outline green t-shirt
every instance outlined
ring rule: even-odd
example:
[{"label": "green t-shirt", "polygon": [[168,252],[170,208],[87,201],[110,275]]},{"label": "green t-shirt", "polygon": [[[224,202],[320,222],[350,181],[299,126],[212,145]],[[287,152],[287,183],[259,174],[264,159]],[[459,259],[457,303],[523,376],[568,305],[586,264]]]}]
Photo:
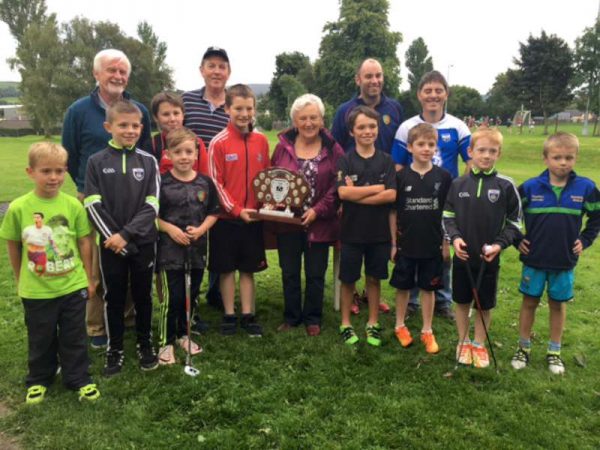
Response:
[{"label": "green t-shirt", "polygon": [[62,296],[87,287],[87,277],[79,253],[77,239],[90,234],[91,230],[85,210],[77,199],[61,192],[55,198],[49,199],[38,197],[33,191],[14,200],[9,207],[0,229],[0,239],[22,242],[22,259],[19,278],[18,295],[23,298],[34,299],[50,299]]}]

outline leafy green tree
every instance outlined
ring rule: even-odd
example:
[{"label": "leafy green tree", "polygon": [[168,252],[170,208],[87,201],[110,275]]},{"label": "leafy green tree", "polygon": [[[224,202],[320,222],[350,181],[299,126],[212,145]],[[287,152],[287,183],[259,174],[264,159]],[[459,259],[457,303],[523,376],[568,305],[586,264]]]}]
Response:
[{"label": "leafy green tree", "polygon": [[535,113],[541,114],[544,118],[544,134],[548,133],[548,126],[547,119],[549,115],[559,112],[568,105],[572,98],[570,86],[573,75],[573,54],[566,42],[555,35],[547,35],[543,30],[540,37],[529,36],[526,43],[520,43],[520,57],[514,60],[518,68],[515,77],[520,94],[520,100]]},{"label": "leafy green tree", "polygon": [[513,69],[508,69],[507,71],[497,75],[494,83],[486,98],[485,105],[486,114],[492,117],[500,116],[505,122],[508,118],[512,118],[515,112],[519,109],[520,105],[518,98],[519,94],[515,89],[515,85],[514,81],[515,75]]},{"label": "leafy green tree", "polygon": [[600,17],[593,27],[586,28],[581,36],[575,41],[575,74],[574,85],[580,88],[579,96],[585,99],[585,111],[595,112],[598,116],[600,112]]},{"label": "leafy green tree", "polygon": [[[290,107],[296,96],[297,92],[307,92],[313,82],[312,79],[312,66],[308,56],[299,52],[294,52],[290,53],[281,53],[276,56],[276,67],[270,87],[269,94],[269,102],[270,112],[273,117],[278,120],[285,120]],[[294,78],[294,82],[289,78]]]},{"label": "leafy green tree", "polygon": [[418,37],[409,46],[405,54],[406,59],[405,64],[409,72],[408,75],[408,79],[410,86],[410,101],[414,110],[420,110],[420,105],[416,96],[419,82],[422,76],[426,73],[433,70],[433,64],[431,56],[429,56],[428,49],[423,38]]},{"label": "leafy green tree", "polygon": [[46,7],[45,0],[0,0],[0,20],[7,24],[11,33],[18,42],[22,39],[29,25],[36,23],[42,23],[46,18]]},{"label": "leafy green tree", "polygon": [[337,21],[327,23],[324,27],[324,35],[321,41],[318,59],[315,64],[315,92],[328,104],[337,106],[357,92],[354,77],[358,66],[365,58],[372,57],[378,59],[382,64],[385,75],[385,85],[384,90],[387,95],[398,98],[400,80],[400,63],[396,54],[398,45],[402,40],[402,33],[390,31],[388,18],[389,0],[341,0],[340,15]]},{"label": "leafy green tree", "polygon": [[481,94],[475,89],[470,87],[459,85],[450,86],[450,95],[448,101],[448,112],[460,118],[470,115],[475,117],[479,117],[485,113],[485,106]]}]

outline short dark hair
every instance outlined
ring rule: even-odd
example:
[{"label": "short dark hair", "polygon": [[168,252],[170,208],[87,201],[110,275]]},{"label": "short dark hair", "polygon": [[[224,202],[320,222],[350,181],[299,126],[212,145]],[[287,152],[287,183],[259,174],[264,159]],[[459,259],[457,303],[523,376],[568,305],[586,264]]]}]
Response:
[{"label": "short dark hair", "polygon": [[44,218],[44,214],[41,212],[35,212],[34,211],[33,216],[37,215],[41,217],[42,219]]},{"label": "short dark hair", "polygon": [[244,84],[237,84],[228,88],[226,91],[225,103],[228,108],[232,105],[234,97],[251,98],[254,100],[254,104],[256,104],[256,97],[254,93],[250,87]]},{"label": "short dark hair", "polygon": [[438,136],[437,130],[431,124],[427,123],[420,123],[410,129],[408,134],[407,143],[411,145],[418,139],[427,137],[431,138],[437,142]]},{"label": "short dark hair", "polygon": [[183,101],[181,96],[177,94],[170,92],[165,91],[157,94],[152,98],[151,103],[151,111],[153,116],[156,117],[158,114],[159,109],[161,104],[167,102],[173,106],[178,107],[185,113],[185,109]]},{"label": "short dark hair", "polygon": [[114,120],[116,115],[123,114],[137,114],[141,122],[142,117],[142,113],[139,107],[130,101],[124,100],[119,100],[107,108],[106,113],[106,122],[112,123]]},{"label": "short dark hair", "polygon": [[349,130],[352,130],[355,124],[357,118],[361,113],[369,118],[376,120],[379,123],[380,116],[378,112],[373,109],[365,105],[359,105],[351,111],[347,119],[347,123]]},{"label": "short dark hair", "polygon": [[424,74],[421,78],[418,85],[418,92],[422,89],[424,85],[436,82],[442,84],[447,93],[449,93],[449,87],[447,82],[445,78],[439,71],[434,70]]}]

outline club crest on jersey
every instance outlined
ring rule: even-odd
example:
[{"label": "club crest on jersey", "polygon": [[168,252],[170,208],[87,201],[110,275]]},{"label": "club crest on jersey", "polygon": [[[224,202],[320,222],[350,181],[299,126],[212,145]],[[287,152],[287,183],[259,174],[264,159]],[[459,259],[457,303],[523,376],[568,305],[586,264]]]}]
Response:
[{"label": "club crest on jersey", "polygon": [[491,189],[489,190],[488,190],[487,194],[489,201],[493,203],[497,202],[500,197],[500,190],[496,189]]},{"label": "club crest on jersey", "polygon": [[451,135],[448,133],[442,133],[441,132],[440,137],[443,142],[450,142],[451,140]]},{"label": "club crest on jersey", "polygon": [[388,114],[384,114],[382,117],[382,120],[383,122],[386,126],[390,124],[391,122],[391,118]]},{"label": "club crest on jersey", "polygon": [[197,192],[197,197],[200,202],[204,202],[204,201],[206,198],[206,192],[202,190]]},{"label": "club crest on jersey", "polygon": [[231,162],[239,160],[238,159],[238,155],[235,153],[225,154],[225,159],[227,162]]},{"label": "club crest on jersey", "polygon": [[132,171],[134,178],[138,181],[142,181],[144,178],[145,172],[143,168],[134,168]]}]

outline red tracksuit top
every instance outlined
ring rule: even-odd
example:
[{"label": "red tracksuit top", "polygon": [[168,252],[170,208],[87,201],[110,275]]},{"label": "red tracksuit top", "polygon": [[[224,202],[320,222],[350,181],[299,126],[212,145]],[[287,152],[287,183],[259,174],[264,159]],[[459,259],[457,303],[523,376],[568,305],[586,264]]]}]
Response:
[{"label": "red tracksuit top", "polygon": [[215,183],[223,211],[219,217],[226,219],[238,219],[242,208],[256,209],[257,205],[252,186],[253,179],[260,171],[270,166],[268,141],[263,134],[253,131],[243,135],[234,125],[230,123],[211,140],[208,153],[209,165],[209,174]]}]

